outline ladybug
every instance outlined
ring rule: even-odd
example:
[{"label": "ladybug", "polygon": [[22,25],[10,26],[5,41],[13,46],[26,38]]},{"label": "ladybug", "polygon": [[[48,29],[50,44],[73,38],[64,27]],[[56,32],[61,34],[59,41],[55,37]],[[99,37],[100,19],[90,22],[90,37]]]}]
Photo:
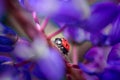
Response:
[{"label": "ladybug", "polygon": [[70,47],[70,46],[68,42],[65,38],[56,38],[55,41],[54,41],[57,46],[62,52],[62,53],[67,55],[68,51],[69,53]]}]

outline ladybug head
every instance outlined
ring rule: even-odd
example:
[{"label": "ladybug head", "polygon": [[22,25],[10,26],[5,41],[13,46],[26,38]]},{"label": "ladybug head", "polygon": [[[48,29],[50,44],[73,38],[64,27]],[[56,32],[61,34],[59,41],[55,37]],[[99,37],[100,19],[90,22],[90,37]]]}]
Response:
[{"label": "ladybug head", "polygon": [[56,38],[54,42],[55,42],[56,45],[62,45],[62,42],[61,38]]}]

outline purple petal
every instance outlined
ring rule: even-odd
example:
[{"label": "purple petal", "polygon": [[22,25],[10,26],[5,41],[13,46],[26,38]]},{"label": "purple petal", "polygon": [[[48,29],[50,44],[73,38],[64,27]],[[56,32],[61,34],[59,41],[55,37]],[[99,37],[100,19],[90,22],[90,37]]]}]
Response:
[{"label": "purple petal", "polygon": [[13,46],[5,45],[0,45],[0,52],[10,52],[14,50],[14,47]]},{"label": "purple petal", "polygon": [[86,65],[85,63],[86,67],[87,67],[92,70],[94,70],[98,72],[104,69],[106,65],[106,58],[107,54],[104,54],[104,50],[102,48],[98,47],[93,47],[93,48],[89,50],[85,56],[85,58],[88,62]]},{"label": "purple petal", "polygon": [[107,62],[110,64],[119,64],[120,66],[120,43],[119,43],[114,46],[113,47],[111,50],[111,52],[109,53]]},{"label": "purple petal", "polygon": [[89,39],[89,33],[85,32],[83,29],[76,27],[72,28],[74,27],[68,27],[64,30],[64,34],[67,39],[73,42],[80,43],[84,41]]},{"label": "purple petal", "polygon": [[9,57],[4,56],[0,56],[0,65],[5,62],[9,62],[13,60]]},{"label": "purple petal", "polygon": [[101,46],[105,46],[109,45],[109,43],[107,39],[108,39],[108,36],[101,33],[97,33],[99,34],[91,34],[90,37],[90,41],[91,41],[93,45]]},{"label": "purple petal", "polygon": [[82,24],[81,27],[88,31],[92,32],[96,32],[97,33],[98,32],[109,24],[113,22],[113,20],[117,17],[119,12],[119,8],[117,7],[118,6],[112,3],[101,3],[99,4],[98,4],[94,6],[90,16],[85,22],[85,23]]},{"label": "purple petal", "polygon": [[98,75],[99,79],[102,80],[120,80],[120,75],[119,77],[120,73],[120,72],[114,68],[107,69],[107,67],[102,73]]},{"label": "purple petal", "polygon": [[86,18],[89,14],[89,9],[88,5],[85,0],[28,0],[30,1],[24,0],[19,0],[21,5],[28,10],[33,11],[39,12],[37,13],[41,16],[48,16],[58,22],[67,23],[67,24],[71,23],[72,24],[80,21],[79,20],[79,19],[84,18]]},{"label": "purple petal", "polygon": [[119,15],[116,20],[115,20],[111,29],[109,37],[109,42],[110,40],[111,45],[114,45],[120,42],[120,15]]},{"label": "purple petal", "polygon": [[64,23],[70,25],[77,25],[79,23],[80,24],[82,20],[83,20],[89,16],[90,12],[89,6],[88,5],[86,1],[84,0],[72,0],[74,1],[71,0],[67,2],[68,1],[65,2],[64,0],[60,2],[62,3],[62,4],[56,14],[52,16],[53,19],[59,23],[60,21],[60,23]]},{"label": "purple petal", "polygon": [[92,48],[86,53],[85,58],[89,61],[95,61],[96,57],[102,56],[103,51],[102,53],[102,51],[103,50],[97,47],[94,47]]},{"label": "purple petal", "polygon": [[54,51],[55,50],[50,49],[50,51],[46,56],[46,57],[41,58],[36,61],[36,65],[33,71],[33,74],[40,79],[49,80],[60,80],[64,77],[65,73],[65,68],[64,63],[58,52]]},{"label": "purple petal", "polygon": [[80,69],[84,71],[86,73],[90,75],[96,75],[96,72],[95,71],[91,71],[91,69],[88,69],[84,64],[80,63],[79,65]]},{"label": "purple petal", "polygon": [[3,45],[13,45],[17,40],[18,36],[17,36],[15,31],[10,28],[9,27],[2,24],[0,24],[0,44]]}]

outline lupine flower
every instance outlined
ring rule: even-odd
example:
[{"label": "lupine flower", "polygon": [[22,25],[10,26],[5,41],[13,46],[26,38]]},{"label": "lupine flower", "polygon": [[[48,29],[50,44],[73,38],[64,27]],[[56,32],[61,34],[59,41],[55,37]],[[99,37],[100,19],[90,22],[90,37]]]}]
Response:
[{"label": "lupine flower", "polygon": [[[51,19],[59,25],[60,25],[61,29],[49,36],[45,34],[44,30],[38,30],[34,24],[28,25],[30,21],[24,17],[24,12],[21,11],[23,11],[17,3],[17,1],[13,2],[9,0],[9,2],[5,1],[9,6],[7,6],[8,10],[7,9],[8,13],[10,10],[10,18],[11,16],[17,21],[14,21],[20,23],[21,27],[20,28],[18,24],[16,27],[19,28],[29,36],[33,38],[30,40],[23,39],[20,35],[18,40],[18,36],[13,30],[7,26],[0,24],[0,52],[13,52],[11,53],[11,57],[0,56],[0,79],[3,80],[9,79],[10,80],[30,80],[34,77],[41,80],[61,80],[68,76],[76,80],[79,80],[80,75],[82,79],[86,79],[82,76],[84,71],[87,76],[85,76],[87,80],[93,79],[108,80],[119,80],[120,71],[119,60],[119,43],[119,35],[118,37],[119,31],[119,5],[113,3],[109,3],[105,1],[102,1],[102,3],[92,4],[92,6],[88,5],[86,1],[87,0],[20,0],[18,1],[22,7],[30,13],[34,13],[33,12],[37,13],[39,17],[47,17],[46,21],[45,19],[44,29],[48,22],[48,18]],[[79,68],[78,66],[71,63],[67,62],[57,49],[51,42],[50,39],[61,32],[64,30],[64,34],[66,38],[72,42],[76,42],[76,44],[80,43],[86,40],[88,40],[94,44],[92,48],[85,54],[84,58],[85,58],[84,62],[79,64]],[[3,15],[5,11],[4,1],[0,0],[0,20]],[[102,48],[106,45],[115,45],[112,49],[109,55],[109,57],[108,54],[109,50]],[[113,24],[107,35],[103,32],[102,32],[109,24]],[[36,21],[37,17],[33,15],[33,20],[35,20],[35,23],[39,23],[37,25],[41,26],[39,22],[40,21]],[[75,49],[77,45],[74,45],[74,51],[72,52],[78,53]],[[14,17],[14,11],[18,11],[15,15]],[[107,60],[107,56],[108,56],[108,61],[105,60]],[[11,21],[7,24],[11,23]],[[26,20],[21,20],[24,19]],[[17,24],[16,22],[15,25]],[[8,53],[7,56],[9,55]],[[92,77],[94,76],[95,78]]]},{"label": "lupine flower", "polygon": [[119,80],[120,78],[119,74],[120,76],[120,70],[119,57],[119,48],[120,44],[119,43],[114,46],[112,48],[108,56],[107,61],[107,65],[105,69],[103,70],[105,71],[103,71],[96,76],[98,76],[100,80]]},{"label": "lupine flower", "polygon": [[[16,75],[15,75],[17,72],[15,68],[11,65],[12,61],[12,59],[8,57],[2,56],[0,56],[0,76],[1,80],[7,80],[5,79],[15,80]],[[14,74],[15,77],[13,77]],[[16,79],[17,79],[17,78],[16,77]]]},{"label": "lupine flower", "polygon": [[64,63],[60,61],[62,60],[57,60],[61,57],[57,54],[59,53],[57,53],[53,50],[54,51],[50,50],[51,53],[48,53],[47,56],[37,60],[37,62],[33,71],[34,76],[35,75],[40,79],[50,80],[48,79],[52,80],[56,79],[57,80],[62,80],[64,77],[65,76],[64,72],[65,68],[64,70],[65,66],[62,64]]},{"label": "lupine flower", "polygon": [[[89,68],[88,67],[87,69],[88,65],[85,67],[86,64],[82,65],[84,64],[80,64],[80,68],[89,75],[96,76],[101,80],[115,80],[113,79],[118,80],[120,79],[120,75],[119,77],[120,73],[119,58],[118,54],[119,52],[119,44],[118,44],[114,46],[111,51],[108,57],[106,66],[102,66],[103,67],[104,67],[101,71],[97,72],[95,71],[91,71],[92,67],[90,69],[90,65]],[[93,58],[91,57],[94,55],[88,55],[87,53],[86,57],[88,60],[93,62],[93,60],[98,61]],[[104,62],[105,60],[105,64],[106,62],[105,58],[104,57],[104,61],[101,60],[103,60],[102,57],[101,55],[100,60],[99,62],[103,65],[105,65],[101,62]],[[94,52],[93,52],[91,53],[96,53]],[[89,63],[90,62],[86,63],[89,64]],[[96,58],[98,58],[97,56]],[[104,56],[105,57],[105,54]]]},{"label": "lupine flower", "polygon": [[91,14],[89,18],[85,21],[86,22],[82,24],[81,27],[88,31],[93,32],[91,33],[98,32],[102,29],[106,27],[108,24],[112,23],[114,19],[118,16],[119,12],[119,10],[118,6],[112,3],[101,3],[94,5],[91,10]]},{"label": "lupine flower", "polygon": [[[18,67],[14,66],[14,62],[10,57],[0,56],[0,70],[1,74],[0,72],[1,77],[0,75],[1,80],[8,80],[6,79],[11,80],[31,80],[31,76],[28,70],[23,68],[25,67],[23,66],[22,65],[20,70]],[[7,48],[2,46],[1,51],[2,52],[7,52],[5,51],[11,52],[7,50],[9,49]],[[19,62],[17,60],[19,59],[20,60],[17,56],[17,58],[15,62]],[[9,47],[11,47],[10,45]],[[13,52],[13,49],[12,50]]]},{"label": "lupine flower", "polygon": [[15,32],[7,26],[6,26],[2,24],[0,24],[0,52],[11,52],[13,50],[13,46],[16,40],[17,40],[17,36]]},{"label": "lupine flower", "polygon": [[107,59],[107,64],[103,71],[102,71],[99,73],[93,74],[99,77],[98,78],[101,80],[119,80],[120,78],[119,74],[120,76],[120,71],[119,58],[119,44],[117,44],[114,46],[113,47],[110,52]]},{"label": "lupine flower", "polygon": [[[104,50],[102,48],[94,47],[93,48],[89,50],[87,54],[85,56],[85,62],[79,64],[81,70],[83,70],[86,74],[85,75],[87,79],[88,80],[91,78],[94,80],[99,79],[97,80],[101,79],[99,80],[104,80],[110,77],[107,76],[107,70],[108,72],[109,70],[110,69],[105,67],[109,66],[107,64],[106,57],[108,56],[107,52],[105,50],[106,53],[104,53]],[[110,73],[108,73],[108,74],[112,74]],[[115,77],[114,79],[116,79]]]},{"label": "lupine flower", "polygon": [[[71,40],[71,37],[73,42],[74,41],[81,42],[81,39],[86,40],[82,35],[84,34],[85,35],[89,34],[88,37],[89,36],[91,37],[86,39],[92,41],[93,44],[96,45],[110,45],[109,41],[108,40],[108,35],[102,34],[101,31],[102,30],[114,21],[114,19],[118,16],[119,12],[119,10],[118,6],[112,3],[108,3],[104,2],[106,3],[101,3],[95,4],[95,5],[91,7],[91,14],[86,18],[81,20],[79,19],[78,21],[71,23],[73,22],[66,23],[68,27],[65,31],[66,32],[64,32],[67,37],[68,37],[70,38],[67,38]],[[80,28],[83,28],[83,29],[87,31],[82,32],[84,31],[81,29],[81,30],[80,32]],[[91,34],[89,33],[87,32],[91,32]],[[78,36],[77,38],[74,36]],[[74,19],[71,20],[75,21]],[[62,19],[64,19],[63,17]],[[97,35],[96,33],[97,31]],[[58,23],[59,25],[59,22]],[[61,27],[61,24],[60,25]]]},{"label": "lupine flower", "polygon": [[[48,16],[58,22],[66,23],[71,24],[73,24],[79,21],[79,19],[81,19],[86,18],[89,14],[89,8],[85,0],[73,0],[75,1],[69,0],[28,0],[30,1],[24,0],[20,0],[20,4],[23,5],[24,8],[30,11],[35,11],[41,16]],[[80,4],[82,5],[79,5]]]},{"label": "lupine flower", "polygon": [[[86,70],[85,71],[87,70],[90,70],[90,72],[99,72],[104,69],[106,65],[106,59],[105,59],[105,56],[107,56],[107,54],[104,54],[103,50],[101,48],[98,48],[98,47],[94,47],[88,51],[85,55],[85,58],[87,63],[84,63],[84,65],[86,66]],[[83,68],[83,66],[81,66],[82,67],[82,69],[85,69],[85,68]],[[89,71],[88,72],[89,72]]]},{"label": "lupine flower", "polygon": [[48,46],[45,41],[44,39],[35,39],[31,45],[30,45],[23,43],[20,45],[16,46],[15,51],[15,55],[23,59],[24,60],[32,59],[35,63],[35,66],[33,70],[32,71],[35,76],[40,79],[52,80],[56,79],[54,80],[62,80],[60,79],[64,78],[65,68],[64,63],[60,55],[58,54],[61,54],[57,51],[49,47]]},{"label": "lupine flower", "polygon": [[14,66],[13,60],[9,57],[4,56],[0,56],[0,79],[3,80],[31,80],[31,77],[29,73],[27,73],[29,72],[25,70],[21,68],[22,69],[18,69],[18,68]]},{"label": "lupine flower", "polygon": [[[64,63],[59,54],[59,52],[47,46],[47,44],[43,41],[39,41],[39,38],[38,40],[36,39],[34,43],[33,41],[33,47],[35,48],[33,48],[36,52],[38,56],[38,59],[36,61],[36,66],[33,71],[34,74],[40,78],[40,76],[42,75],[43,75],[41,78],[44,77],[43,79],[45,78],[47,80],[52,80],[57,79],[55,80],[60,80],[65,77],[64,76],[65,71],[64,73],[65,68]],[[50,73],[50,74],[46,72],[49,71]],[[39,73],[37,72],[39,72],[42,74],[41,75]]]},{"label": "lupine flower", "polygon": [[[86,18],[81,20],[79,18],[78,21],[77,21],[73,19],[72,20],[77,22],[73,22],[75,24],[71,24],[73,23],[71,22],[67,23],[71,26],[75,26],[73,27],[77,26],[75,27],[80,27],[88,31],[93,33],[98,32],[104,28],[109,24],[113,22],[116,17],[117,17],[119,13],[119,9],[118,6],[112,3],[104,2],[105,3],[100,3],[96,4],[93,6],[92,6],[90,10],[91,10],[91,14]],[[78,16],[76,15],[75,15],[76,17]]]}]

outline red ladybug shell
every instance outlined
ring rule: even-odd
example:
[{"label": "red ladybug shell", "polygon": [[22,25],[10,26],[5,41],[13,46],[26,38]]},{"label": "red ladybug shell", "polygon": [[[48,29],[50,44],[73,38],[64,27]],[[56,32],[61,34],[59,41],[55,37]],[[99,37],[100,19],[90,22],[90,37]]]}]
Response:
[{"label": "red ladybug shell", "polygon": [[63,38],[60,40],[62,40],[62,44],[64,48],[65,48],[69,51],[70,50],[70,46],[67,40]]}]

